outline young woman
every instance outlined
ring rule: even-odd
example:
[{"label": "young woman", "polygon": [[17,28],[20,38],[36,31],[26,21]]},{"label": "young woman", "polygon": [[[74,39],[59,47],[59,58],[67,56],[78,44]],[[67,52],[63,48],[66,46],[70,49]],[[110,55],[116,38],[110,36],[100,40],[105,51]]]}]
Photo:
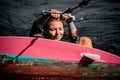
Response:
[{"label": "young woman", "polygon": [[[78,38],[77,34],[77,30],[75,25],[74,23],[70,18],[71,14],[70,13],[66,14],[61,14],[63,13],[55,9],[52,9],[50,10],[51,14],[47,14],[37,19],[34,23],[32,27],[32,29],[30,33],[30,36],[39,37],[50,39],[55,40],[63,40],[64,30],[63,20],[64,21],[66,21],[68,23],[69,27],[69,32],[70,36],[68,37],[71,39],[68,39],[69,42],[76,43],[80,45],[91,47],[92,47],[92,42],[90,38],[86,37],[82,37]],[[60,13],[58,14],[55,13]]]}]

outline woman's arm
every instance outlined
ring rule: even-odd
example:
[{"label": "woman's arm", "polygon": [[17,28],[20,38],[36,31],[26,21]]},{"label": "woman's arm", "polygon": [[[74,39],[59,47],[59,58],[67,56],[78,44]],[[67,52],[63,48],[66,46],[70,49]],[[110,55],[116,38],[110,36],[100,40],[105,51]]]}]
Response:
[{"label": "woman's arm", "polygon": [[69,24],[68,22],[69,30],[69,34],[72,35],[76,35],[77,31],[77,29],[73,21],[72,20]]}]

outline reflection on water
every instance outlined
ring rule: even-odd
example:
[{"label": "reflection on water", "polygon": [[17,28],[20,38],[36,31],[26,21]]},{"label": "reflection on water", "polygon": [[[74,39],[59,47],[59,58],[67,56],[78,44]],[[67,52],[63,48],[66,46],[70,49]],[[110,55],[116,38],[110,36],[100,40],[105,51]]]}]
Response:
[{"label": "reflection on water", "polygon": [[[62,80],[60,79],[65,80],[119,80],[120,76],[120,65],[116,64],[99,63],[83,62],[77,62],[61,61],[45,59],[41,59],[43,58],[37,60],[37,59],[35,60],[31,58],[32,59],[18,58],[15,62],[15,60],[13,61],[13,56],[12,58],[4,55],[0,55],[0,78],[6,80]],[[13,62],[13,63],[9,63],[9,62]]]}]

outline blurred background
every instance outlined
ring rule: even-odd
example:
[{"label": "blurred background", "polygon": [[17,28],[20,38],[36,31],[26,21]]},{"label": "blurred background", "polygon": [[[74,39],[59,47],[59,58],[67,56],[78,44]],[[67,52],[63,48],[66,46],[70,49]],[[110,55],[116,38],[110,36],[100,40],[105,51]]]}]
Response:
[{"label": "blurred background", "polygon": [[[77,9],[73,12],[73,14],[76,18],[75,24],[76,24],[78,31],[78,35],[81,36],[87,36],[91,38],[93,42],[93,46],[96,48],[109,52],[110,52],[119,56],[120,56],[120,0],[91,0],[91,1],[85,8],[81,8]],[[52,8],[64,11],[68,8],[75,7],[73,6],[79,5],[77,4],[83,0],[0,0],[0,36],[29,36],[29,33],[31,29],[33,23],[40,15],[42,10],[48,10]],[[66,31],[65,30],[66,35],[68,33],[67,28],[68,27],[65,27]]]}]

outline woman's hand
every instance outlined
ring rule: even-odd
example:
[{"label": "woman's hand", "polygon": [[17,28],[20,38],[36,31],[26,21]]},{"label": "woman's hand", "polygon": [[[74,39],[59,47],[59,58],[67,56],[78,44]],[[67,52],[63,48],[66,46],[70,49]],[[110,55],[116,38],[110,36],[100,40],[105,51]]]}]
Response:
[{"label": "woman's hand", "polygon": [[51,12],[51,16],[59,20],[61,19],[64,20],[69,20],[71,15],[72,14],[68,13],[62,14],[62,12],[58,10],[55,9],[51,9],[50,12]]},{"label": "woman's hand", "polygon": [[51,16],[59,20],[60,20],[62,12],[58,10],[54,9],[51,9],[50,12],[51,12]]}]

